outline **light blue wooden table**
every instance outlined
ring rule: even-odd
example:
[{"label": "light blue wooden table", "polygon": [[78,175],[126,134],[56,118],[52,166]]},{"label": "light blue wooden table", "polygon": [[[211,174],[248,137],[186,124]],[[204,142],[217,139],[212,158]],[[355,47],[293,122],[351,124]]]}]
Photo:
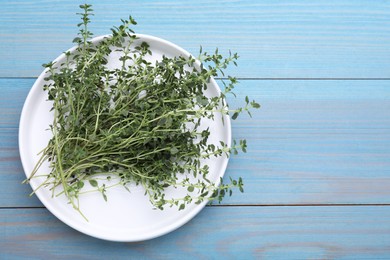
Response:
[{"label": "light blue wooden table", "polygon": [[390,259],[390,1],[335,1],[231,1],[89,1],[94,5],[95,15],[91,26],[96,35],[109,33],[109,28],[130,14],[139,22],[135,32],[157,36],[173,42],[196,54],[200,46],[210,51],[219,46],[220,52],[237,51],[241,57],[238,68],[228,72],[240,78],[241,83],[236,91],[240,99],[248,95],[262,104],[262,108],[254,113],[253,120],[243,116],[233,123],[233,138],[248,138],[248,153],[231,158],[226,176],[244,176],[245,192],[225,200],[222,205],[208,206],[190,222],[179,229],[163,237],[139,243],[118,243],[99,240],[80,233],[67,226],[51,215],[35,197],[29,198],[30,186],[20,184],[24,177],[18,151],[18,122],[23,103],[31,86],[42,70],[41,64],[52,60],[65,50],[72,46],[71,41],[77,32],[78,1],[40,0],[9,1],[0,0],[0,259],[26,258],[33,259],[153,258],[236,259],[288,258],[307,259]]}]

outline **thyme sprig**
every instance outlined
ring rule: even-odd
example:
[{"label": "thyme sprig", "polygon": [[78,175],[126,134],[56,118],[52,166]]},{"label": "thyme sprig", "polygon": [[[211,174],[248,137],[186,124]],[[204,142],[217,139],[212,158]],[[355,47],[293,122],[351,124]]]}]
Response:
[{"label": "thyme sprig", "polygon": [[[158,209],[162,209],[166,206],[177,206],[180,211],[188,204],[216,200],[221,201],[226,194],[232,195],[232,188],[236,187],[243,193],[243,181],[230,179],[230,183],[226,184],[221,179],[219,184],[209,180],[209,166],[203,163],[205,159],[236,154],[241,150],[246,153],[246,140],[234,141],[231,148],[221,140],[219,144],[209,143],[210,129],[203,129],[201,124],[205,119],[216,120],[230,114],[234,120],[242,112],[248,112],[253,108],[260,108],[259,104],[246,98],[244,108],[230,109],[225,100],[226,95],[231,94],[237,82],[236,78],[229,76],[223,81],[224,89],[219,95],[209,97],[204,94],[212,77],[224,75],[224,71],[232,62],[235,66],[239,55],[230,53],[226,59],[217,50],[211,55],[201,49],[198,57],[165,57],[154,63],[147,61],[151,53],[148,43],[134,44],[136,36],[130,27],[137,23],[131,16],[118,27],[111,28],[112,36],[107,38],[96,44],[91,41],[92,33],[88,28],[92,11],[91,5],[86,4],[79,6],[82,10],[78,36],[73,41],[78,45],[74,53],[65,52],[66,61],[61,64],[49,63],[43,65],[47,70],[44,88],[53,104],[54,119],[50,127],[53,136],[44,150],[28,181],[35,177],[44,161],[49,161],[50,173],[39,188],[45,186],[51,189],[54,196],[65,195],[76,210],[81,213],[78,200],[80,195],[92,191],[84,188],[86,182],[107,201],[107,188],[120,185],[127,189],[131,183],[142,186],[151,203]],[[169,187],[183,187],[188,193],[182,198],[165,198],[165,190]],[[107,66],[107,56],[116,51],[120,53],[121,67],[112,69]]]}]

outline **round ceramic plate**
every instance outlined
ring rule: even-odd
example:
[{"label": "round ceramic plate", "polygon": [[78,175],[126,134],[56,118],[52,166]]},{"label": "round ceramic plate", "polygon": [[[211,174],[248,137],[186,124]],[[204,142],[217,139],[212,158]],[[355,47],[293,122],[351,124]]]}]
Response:
[{"label": "round ceramic plate", "polygon": [[[177,207],[167,208],[163,210],[154,209],[144,192],[143,188],[133,185],[128,192],[124,187],[116,187],[107,190],[107,203],[102,197],[100,193],[88,193],[80,196],[80,209],[87,218],[88,222],[68,203],[67,198],[63,195],[53,198],[49,188],[41,187],[35,193],[48,210],[63,222],[75,229],[88,235],[103,239],[115,241],[139,241],[158,237],[174,230],[192,219],[205,206],[206,202],[198,205],[191,204],[179,212]],[[53,115],[50,111],[52,103],[47,100],[47,93],[42,90],[45,74],[45,70],[38,78],[29,93],[24,105],[21,116],[19,130],[19,149],[22,163],[26,176],[29,177],[39,158],[38,154],[47,144],[52,135],[48,129],[53,119]],[[138,40],[134,41],[134,46],[144,41],[149,44],[152,54],[148,59],[152,61],[161,59],[163,55],[168,57],[179,56],[190,57],[189,53],[183,49],[167,41],[155,37],[137,34]],[[225,116],[224,123],[217,116],[215,121],[203,120],[203,127],[211,127],[210,142],[218,144],[221,140],[230,146],[231,130],[229,117]],[[220,157],[204,161],[210,168],[210,179],[218,184],[226,169],[228,158]],[[205,93],[206,96],[218,95],[220,90],[216,82],[212,79]],[[108,66],[116,67],[119,63],[120,52],[113,52],[108,58]],[[47,178],[43,176],[31,179],[30,185],[34,191]],[[179,197],[183,190],[177,189],[166,189],[166,197]],[[45,175],[50,171],[45,163],[37,174]],[[65,60],[65,55],[60,55],[55,61],[59,64]],[[98,43],[107,35],[92,39],[94,43]],[[75,52],[75,47],[69,50]]]}]

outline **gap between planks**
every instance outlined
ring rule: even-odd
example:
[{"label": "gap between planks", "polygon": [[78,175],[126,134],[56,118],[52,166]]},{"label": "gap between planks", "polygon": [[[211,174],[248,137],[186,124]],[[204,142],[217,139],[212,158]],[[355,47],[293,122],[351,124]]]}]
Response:
[{"label": "gap between planks", "polygon": [[[297,77],[289,78],[277,78],[257,77],[236,77],[237,80],[259,80],[266,81],[270,80],[281,81],[337,81],[341,80],[350,81],[370,81],[372,80],[377,81],[386,80],[390,80],[390,78],[350,78],[346,77],[340,78],[301,78]],[[0,81],[2,79],[36,79],[39,77],[0,77]],[[215,77],[216,80],[226,80],[229,78],[223,77]]]},{"label": "gap between planks", "polygon": [[[206,207],[352,207],[356,206],[361,207],[370,206],[368,207],[377,206],[390,206],[390,203],[358,203],[350,204],[344,203],[342,204],[230,204],[232,205],[226,204],[220,204],[206,205]],[[43,209],[47,207],[41,206],[22,206],[20,207],[0,207],[0,210],[19,209]]]}]

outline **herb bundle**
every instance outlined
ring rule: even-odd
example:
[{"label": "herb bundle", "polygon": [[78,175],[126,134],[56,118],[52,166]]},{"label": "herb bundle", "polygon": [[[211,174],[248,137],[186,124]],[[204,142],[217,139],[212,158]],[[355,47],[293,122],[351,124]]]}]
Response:
[{"label": "herb bundle", "polygon": [[[225,101],[225,96],[231,92],[238,80],[229,76],[223,82],[225,89],[216,96],[207,97],[204,93],[212,77],[222,75],[229,64],[236,64],[238,54],[230,54],[226,59],[217,51],[212,54],[200,51],[199,57],[165,57],[153,63],[146,60],[152,53],[147,43],[134,44],[137,38],[130,26],[137,24],[131,16],[128,20],[123,20],[121,25],[112,29],[112,35],[97,43],[91,41],[92,34],[88,28],[92,10],[91,5],[80,5],[82,10],[79,34],[74,40],[77,45],[75,52],[65,52],[66,61],[61,64],[49,63],[44,65],[47,70],[44,88],[53,104],[54,119],[50,127],[52,137],[27,181],[34,177],[44,162],[48,160],[50,172],[40,187],[45,186],[50,188],[55,196],[65,194],[74,208],[81,213],[78,199],[80,195],[91,190],[86,191],[84,186],[87,182],[107,200],[106,192],[109,187],[120,185],[127,189],[129,184],[142,185],[151,203],[158,209],[162,209],[166,206],[177,206],[180,211],[189,203],[201,203],[206,200],[221,200],[227,194],[232,194],[232,188],[237,187],[242,193],[243,189],[242,179],[235,180],[231,179],[229,184],[215,183],[209,180],[209,167],[201,161],[212,157],[227,156],[240,150],[246,152],[246,141],[233,142],[231,147],[221,141],[218,145],[209,143],[210,129],[202,129],[201,124],[204,119],[214,120],[215,116],[222,117],[231,114],[234,120],[241,112],[248,112],[252,108],[258,108],[259,104],[246,98],[244,107],[231,110]],[[166,187],[184,187],[188,193],[182,198],[165,198]],[[107,68],[107,56],[116,51],[121,54],[120,60],[122,65],[118,68]],[[57,187],[61,188],[59,192],[55,192]]]}]

